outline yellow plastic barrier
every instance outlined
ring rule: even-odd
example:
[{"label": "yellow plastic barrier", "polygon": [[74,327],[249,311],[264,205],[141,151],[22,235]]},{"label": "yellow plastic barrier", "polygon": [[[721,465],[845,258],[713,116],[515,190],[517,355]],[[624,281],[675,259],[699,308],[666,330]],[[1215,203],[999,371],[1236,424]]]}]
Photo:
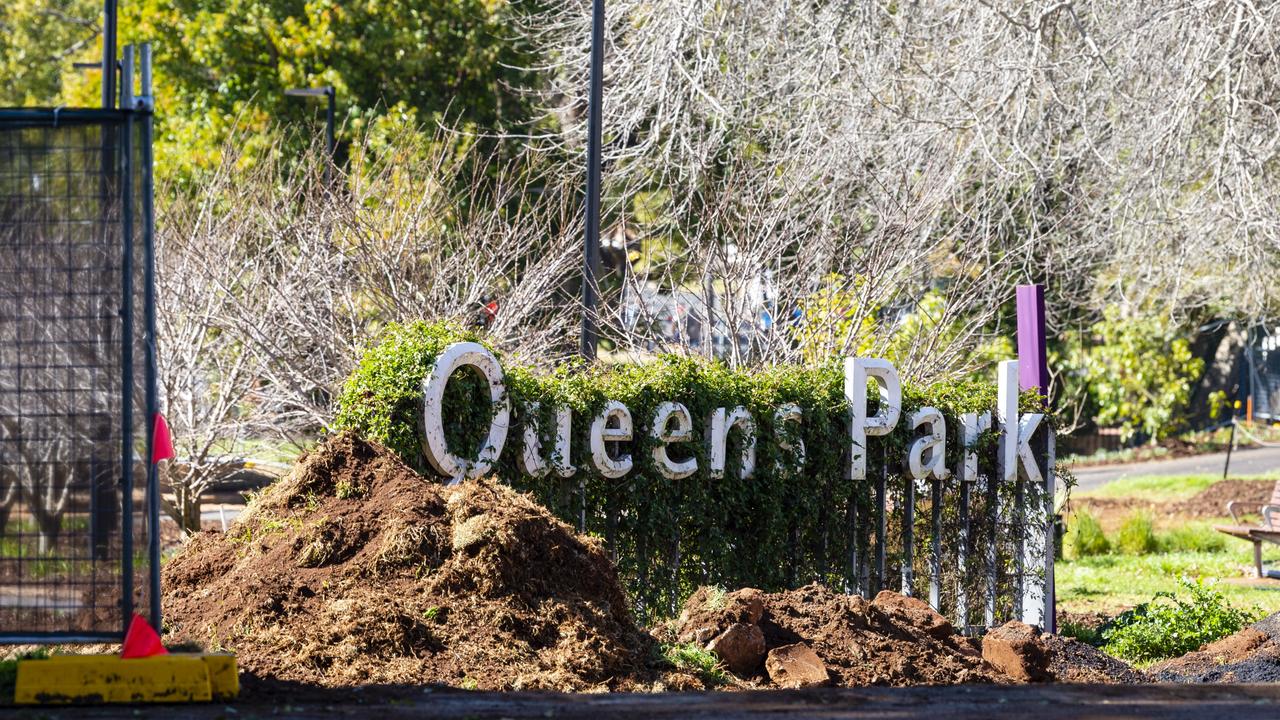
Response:
[{"label": "yellow plastic barrier", "polygon": [[223,700],[234,698],[239,690],[238,675],[234,655],[171,654],[139,659],[122,659],[115,655],[67,655],[35,660],[23,660],[18,663],[14,702],[18,704],[136,703],[207,702],[214,699]]}]

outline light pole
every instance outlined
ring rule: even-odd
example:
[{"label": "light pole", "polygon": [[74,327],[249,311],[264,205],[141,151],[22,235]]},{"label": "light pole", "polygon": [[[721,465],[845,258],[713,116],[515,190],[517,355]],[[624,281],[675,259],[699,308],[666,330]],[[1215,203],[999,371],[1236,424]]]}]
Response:
[{"label": "light pole", "polygon": [[600,211],[601,193],[602,93],[604,16],[604,0],[593,0],[593,5],[588,112],[587,168],[583,296],[583,319],[581,343],[581,355],[588,361],[595,360],[598,335],[596,320],[596,308],[598,301],[598,273],[600,257]]},{"label": "light pole", "polygon": [[323,97],[327,99],[326,131],[326,147],[328,158],[328,164],[325,170],[325,186],[331,186],[336,147],[335,138],[336,93],[333,86],[324,86],[317,88],[294,88],[285,90],[286,96],[305,97]]},{"label": "light pole", "polygon": [[117,0],[103,0],[103,48],[102,71],[102,105],[104,109],[113,109],[116,104],[116,74]]}]

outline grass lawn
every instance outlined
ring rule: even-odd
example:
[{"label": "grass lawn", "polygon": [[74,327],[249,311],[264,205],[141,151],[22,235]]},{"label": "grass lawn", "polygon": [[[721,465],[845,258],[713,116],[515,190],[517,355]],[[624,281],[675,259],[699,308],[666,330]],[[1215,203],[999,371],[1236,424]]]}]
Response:
[{"label": "grass lawn", "polygon": [[1182,475],[1178,476],[1144,476],[1120,479],[1089,491],[1074,492],[1071,497],[1080,499],[1095,498],[1129,498],[1154,502],[1169,502],[1188,499],[1203,491],[1215,483],[1221,481],[1221,477],[1212,475]]},{"label": "grass lawn", "polygon": [[[1054,567],[1059,608],[1079,612],[1094,611],[1110,615],[1152,599],[1159,592],[1175,591],[1179,577],[1201,577],[1215,581],[1217,587],[1233,605],[1257,607],[1269,613],[1280,611],[1280,580],[1253,578],[1253,544],[1213,531],[1213,524],[1231,524],[1230,518],[1190,517],[1160,510],[1160,504],[1188,500],[1222,479],[1212,475],[1135,477],[1116,481],[1089,492],[1074,494],[1064,545],[1064,557]],[[1089,553],[1082,552],[1077,533],[1106,536]],[[1280,568],[1280,546],[1264,546],[1264,564]],[[1138,509],[1119,501],[1138,500],[1145,506]],[[1090,520],[1097,520],[1092,529],[1087,527]]]},{"label": "grass lawn", "polygon": [[[1079,612],[1096,611],[1110,615],[1149,600],[1158,592],[1175,590],[1180,576],[1216,578],[1218,588],[1234,606],[1257,606],[1268,613],[1280,611],[1280,580],[1257,580],[1246,575],[1252,564],[1252,547],[1242,541],[1234,541],[1227,552],[1167,552],[1145,555],[1108,554],[1058,562],[1055,566],[1055,579],[1059,609]],[[1280,565],[1280,548],[1264,555],[1264,561]]]}]

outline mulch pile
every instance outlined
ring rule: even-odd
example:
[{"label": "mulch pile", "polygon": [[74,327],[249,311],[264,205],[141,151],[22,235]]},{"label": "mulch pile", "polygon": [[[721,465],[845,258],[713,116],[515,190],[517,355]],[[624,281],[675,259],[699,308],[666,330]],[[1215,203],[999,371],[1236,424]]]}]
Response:
[{"label": "mulch pile", "polygon": [[1240,501],[1243,512],[1256,516],[1259,507],[1268,502],[1275,485],[1275,481],[1231,479],[1214,483],[1194,496],[1184,500],[1163,502],[1131,497],[1090,497],[1072,498],[1071,503],[1074,508],[1085,508],[1097,513],[1119,513],[1133,511],[1145,511],[1161,516],[1177,516],[1194,519],[1215,519],[1229,516],[1225,505],[1231,501]]},{"label": "mulch pile", "polygon": [[646,667],[654,643],[635,625],[612,563],[595,541],[577,534],[523,495],[494,482],[478,481],[447,487],[423,479],[383,447],[341,434],[301,459],[290,475],[265,491],[230,531],[200,533],[164,570],[166,618],[174,640],[237,651],[242,668],[261,678],[334,687],[373,683],[443,684],[484,689],[582,689],[630,687],[638,679],[653,679]]},{"label": "mulch pile", "polygon": [[1191,683],[1247,683],[1280,682],[1280,613],[1276,613],[1247,628],[1183,656],[1154,665],[1148,670],[1157,681]]}]

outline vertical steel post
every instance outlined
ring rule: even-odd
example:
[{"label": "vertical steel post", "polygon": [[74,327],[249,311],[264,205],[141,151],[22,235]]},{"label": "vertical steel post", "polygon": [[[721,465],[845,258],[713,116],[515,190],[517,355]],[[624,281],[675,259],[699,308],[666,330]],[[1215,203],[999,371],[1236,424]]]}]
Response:
[{"label": "vertical steel post", "polygon": [[940,611],[941,601],[942,553],[941,549],[942,525],[943,482],[935,478],[931,482],[931,540],[929,602],[935,611]]},{"label": "vertical steel post", "polygon": [[905,477],[902,511],[902,565],[900,570],[901,580],[901,593],[908,597],[914,597],[914,532],[916,499],[915,490],[915,481],[908,473],[904,473]]},{"label": "vertical steel post", "polygon": [[[122,443],[121,466],[122,510],[121,587],[122,633],[126,632],[134,611],[133,518],[133,467],[134,459],[133,436],[133,355],[134,331],[133,322],[134,300],[133,274],[134,270],[133,229],[133,113],[125,112],[123,124],[116,126],[122,130],[120,171],[122,234],[121,282],[122,288],[121,309],[122,337],[121,376],[122,387],[121,421]],[[121,78],[121,105],[127,108],[132,102],[133,47],[124,48]]]},{"label": "vertical steel post", "polygon": [[970,551],[970,499],[972,480],[966,477],[961,479],[960,486],[958,514],[959,514],[959,532],[957,550],[957,564],[956,573],[957,579],[956,608],[957,626],[962,633],[966,633],[969,626],[969,614],[968,591],[966,583],[968,568],[968,558]]},{"label": "vertical steel post", "polygon": [[141,45],[141,87],[142,123],[141,156],[144,259],[144,299],[145,345],[147,369],[146,381],[147,455],[148,468],[147,485],[147,504],[150,613],[150,622],[159,631],[162,627],[160,572],[161,554],[158,468],[154,458],[155,440],[154,435],[156,419],[159,413],[156,335],[154,221],[153,140],[152,51],[150,43]]},{"label": "vertical steel post", "polygon": [[104,109],[111,109],[115,107],[116,97],[116,65],[117,21],[117,0],[104,0],[103,7],[103,49],[102,72],[102,105]]},{"label": "vertical steel post", "polygon": [[[1028,621],[1037,617],[1046,631],[1053,632],[1056,626],[1053,582],[1055,477],[1053,471],[1055,448],[1052,428],[1046,427],[1041,432],[1041,438],[1036,444],[1036,462],[1043,465],[1043,486],[1031,490],[1044,493],[1043,507],[1025,508],[1026,495],[1021,472],[1017,477],[1016,496],[1019,511],[1035,518],[1043,511],[1044,517],[1034,524],[1024,523],[1018,530],[1017,543],[1018,585],[1015,591],[1015,613]],[[1017,337],[1019,362],[1019,389],[1023,391],[1035,388],[1047,401],[1049,378],[1047,364],[1044,289],[1043,285],[1021,285],[1015,290],[1018,321]],[[1037,551],[1043,552],[1043,588],[1033,576],[1027,587],[1026,572]]]},{"label": "vertical steel post", "polygon": [[581,355],[588,361],[595,360],[598,335],[596,312],[598,300],[598,277],[600,249],[601,161],[602,127],[602,88],[605,9],[603,0],[593,0],[593,6],[588,109],[587,166],[583,287],[583,319],[581,339]]}]

